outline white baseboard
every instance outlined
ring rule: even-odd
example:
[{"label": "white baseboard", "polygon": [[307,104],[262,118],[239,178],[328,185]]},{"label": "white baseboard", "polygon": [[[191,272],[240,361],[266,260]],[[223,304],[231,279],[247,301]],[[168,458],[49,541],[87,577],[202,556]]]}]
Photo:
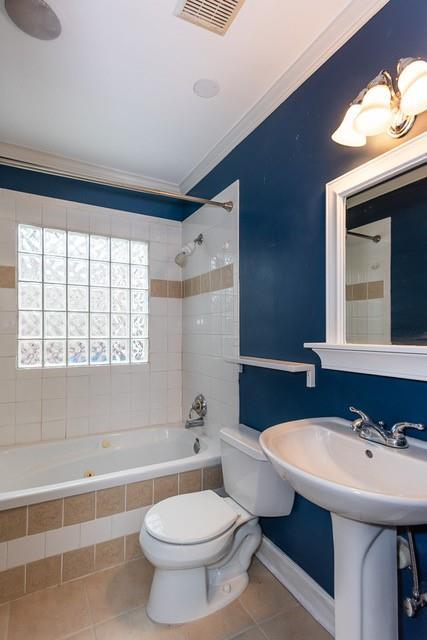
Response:
[{"label": "white baseboard", "polygon": [[334,599],[316,582],[281,550],[264,535],[262,542],[256,556],[267,568],[288,590],[313,617],[319,623],[334,637]]}]

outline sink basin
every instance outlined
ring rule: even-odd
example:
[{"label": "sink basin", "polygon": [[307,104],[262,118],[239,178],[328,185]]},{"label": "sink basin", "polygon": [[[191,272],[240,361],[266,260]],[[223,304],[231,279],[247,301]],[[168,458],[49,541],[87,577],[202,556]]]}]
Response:
[{"label": "sink basin", "polygon": [[268,429],[261,434],[260,443],[265,453],[279,474],[290,482],[298,493],[327,510],[362,522],[396,526],[423,524],[427,522],[427,444],[410,438],[410,448],[401,450],[388,448],[382,445],[363,440],[350,429],[351,422],[337,418],[319,418],[314,420],[302,420],[281,424]]},{"label": "sink basin", "polygon": [[331,417],[288,422],[269,428],[261,434],[259,443],[278,473],[290,483],[297,492],[309,500],[331,512],[334,542],[335,599],[335,640],[398,640],[397,539],[395,526],[423,524],[427,523],[427,443],[408,438],[409,448],[404,450],[394,449],[363,440],[352,431],[350,422],[339,418]]}]

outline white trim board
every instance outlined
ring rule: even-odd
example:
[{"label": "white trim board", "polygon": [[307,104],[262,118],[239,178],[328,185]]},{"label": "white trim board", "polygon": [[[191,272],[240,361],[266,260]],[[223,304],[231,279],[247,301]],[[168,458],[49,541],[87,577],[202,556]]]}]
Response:
[{"label": "white trim board", "polygon": [[272,542],[264,536],[261,545],[257,552],[256,556],[279,581],[298,601],[313,617],[321,625],[334,637],[334,599],[300,567]]},{"label": "white trim board", "polygon": [[89,163],[76,159],[49,153],[0,141],[0,155],[17,160],[39,164],[50,167],[54,170],[82,174],[90,178],[111,181],[118,181],[129,185],[130,190],[132,184],[144,187],[169,191],[180,194],[179,185],[161,180],[137,174],[129,173],[119,170]]},{"label": "white trim board", "polygon": [[[387,4],[389,0],[351,0],[347,6],[337,17],[270,88],[261,98],[226,134],[205,156],[183,180],[180,184],[181,193],[187,193],[230,153],[233,149],[253,131],[340,48],[381,9]],[[348,96],[350,101],[353,96]]]}]

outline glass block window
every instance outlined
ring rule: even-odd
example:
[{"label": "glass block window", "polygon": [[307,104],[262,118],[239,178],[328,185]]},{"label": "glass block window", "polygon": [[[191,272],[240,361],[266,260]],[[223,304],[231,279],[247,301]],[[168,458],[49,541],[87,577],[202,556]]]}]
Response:
[{"label": "glass block window", "polygon": [[18,228],[18,368],[55,367],[139,363],[148,362],[148,245],[144,242],[20,224]]}]

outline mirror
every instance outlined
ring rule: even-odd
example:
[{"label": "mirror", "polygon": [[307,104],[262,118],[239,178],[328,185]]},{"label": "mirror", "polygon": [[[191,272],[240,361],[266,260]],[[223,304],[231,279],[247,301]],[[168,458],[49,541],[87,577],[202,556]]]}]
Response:
[{"label": "mirror", "polygon": [[427,345],[427,165],[423,165],[350,197],[346,201],[346,343],[351,344]]}]

